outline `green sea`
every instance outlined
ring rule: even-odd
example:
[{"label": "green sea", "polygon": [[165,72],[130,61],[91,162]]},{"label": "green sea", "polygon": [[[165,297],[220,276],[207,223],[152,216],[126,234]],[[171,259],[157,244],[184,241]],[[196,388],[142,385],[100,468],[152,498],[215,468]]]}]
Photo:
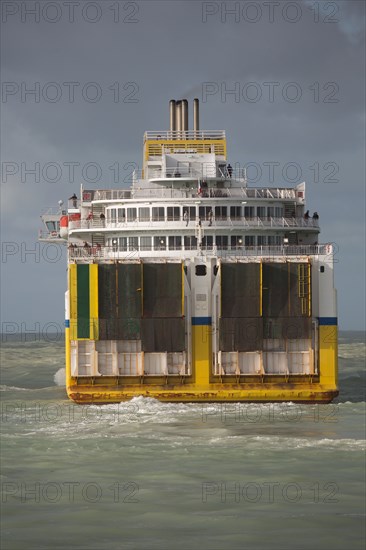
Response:
[{"label": "green sea", "polygon": [[101,406],[78,406],[67,400],[64,385],[64,345],[61,338],[36,341],[3,338],[1,357],[2,438],[1,443],[1,497],[2,501],[1,550],[85,549],[186,550],[262,549],[267,550],[357,550],[365,547],[365,336],[362,332],[345,332],[340,335],[339,356],[340,396],[330,405],[260,404],[164,404],[153,399],[138,397],[127,403]]}]

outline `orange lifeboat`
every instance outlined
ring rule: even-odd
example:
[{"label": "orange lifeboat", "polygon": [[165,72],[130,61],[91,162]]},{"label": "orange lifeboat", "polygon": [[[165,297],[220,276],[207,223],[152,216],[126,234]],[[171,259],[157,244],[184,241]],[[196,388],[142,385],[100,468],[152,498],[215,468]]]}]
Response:
[{"label": "orange lifeboat", "polygon": [[60,221],[60,237],[66,239],[67,239],[68,235],[69,227],[69,221],[71,222],[75,222],[80,221],[81,217],[81,213],[73,213],[73,214],[61,216]]}]

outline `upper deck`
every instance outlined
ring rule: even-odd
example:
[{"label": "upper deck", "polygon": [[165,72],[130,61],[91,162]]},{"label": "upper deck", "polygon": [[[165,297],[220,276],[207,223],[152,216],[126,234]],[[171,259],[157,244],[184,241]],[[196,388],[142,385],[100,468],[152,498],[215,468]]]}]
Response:
[{"label": "upper deck", "polygon": [[[235,250],[242,245],[246,247],[269,245],[280,246],[285,243],[293,245],[316,245],[319,231],[318,214],[311,217],[304,211],[305,199],[305,182],[293,187],[248,187],[245,170],[237,165],[231,166],[227,159],[226,134],[224,130],[199,130],[198,99],[194,103],[194,121],[193,130],[188,129],[188,102],[172,100],[170,106],[170,129],[163,131],[147,131],[144,135],[143,168],[133,171],[130,189],[81,189],[80,200],[74,195],[69,199],[67,215],[60,230],[60,236],[70,238],[79,245],[79,241],[98,244],[108,247],[116,240],[128,251],[137,249],[154,251],[168,250],[195,250],[206,243],[210,250]],[[201,237],[195,235],[202,226]]]}]

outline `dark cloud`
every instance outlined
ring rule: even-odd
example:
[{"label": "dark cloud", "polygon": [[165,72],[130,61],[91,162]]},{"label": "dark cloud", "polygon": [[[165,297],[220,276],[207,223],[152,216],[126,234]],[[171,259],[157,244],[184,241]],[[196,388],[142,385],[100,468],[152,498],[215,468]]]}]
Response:
[{"label": "dark cloud", "polygon": [[[123,180],[129,170],[129,161],[141,164],[143,132],[148,129],[165,129],[168,125],[168,101],[172,98],[202,98],[206,83],[214,83],[219,90],[201,103],[201,127],[227,130],[230,159],[242,163],[276,161],[283,167],[287,162],[298,162],[308,186],[309,207],[322,212],[323,239],[341,243],[337,277],[342,324],[346,328],[359,328],[364,312],[359,297],[364,285],[360,255],[364,249],[364,191],[365,3],[357,1],[318,3],[308,1],[294,2],[302,16],[295,24],[285,19],[295,17],[295,11],[283,12],[284,2],[274,11],[274,21],[270,22],[266,3],[257,2],[262,14],[257,23],[247,21],[243,15],[254,18],[254,11],[245,12],[245,2],[241,2],[239,20],[221,11],[234,6],[235,2],[210,2],[217,13],[204,17],[207,2],[136,2],[126,9],[125,2],[99,2],[102,14],[99,22],[89,23],[81,14],[85,1],[75,8],[75,22],[69,22],[64,3],[61,20],[53,24],[43,18],[36,24],[29,15],[23,23],[18,12],[2,25],[2,82],[31,88],[38,81],[41,90],[39,104],[29,96],[22,103],[20,92],[1,102],[2,162],[24,163],[28,168],[39,162],[41,167],[52,161],[63,167],[61,181],[34,183],[31,177],[22,185],[18,174],[2,185],[2,240],[23,242],[36,239],[40,209],[70,196],[82,181],[81,168],[89,162],[96,162],[102,167],[103,179],[90,187],[116,186],[110,166],[119,163]],[[52,307],[61,321],[64,264],[43,264],[44,270],[30,261],[24,263],[8,261],[3,266],[2,292],[5,318],[14,317],[49,319],[50,300],[41,301],[35,318],[32,304],[18,289],[29,285],[37,297],[42,292],[53,300]],[[311,184],[314,162],[321,167],[330,162],[337,163],[339,183],[326,185],[323,181],[328,172],[324,169],[318,185]],[[251,102],[245,94],[254,90],[245,87],[253,81],[263,95],[257,102]],[[80,162],[74,183],[70,182],[64,162]],[[283,96],[294,91],[288,84],[295,82],[302,93],[298,102],[291,102]],[[103,93],[99,101],[88,101],[87,93],[93,94],[93,81]],[[60,87],[62,94],[58,101],[52,101],[52,81]],[[69,101],[67,82],[76,82],[74,103]],[[268,82],[276,83],[273,102],[268,100]],[[354,283],[349,285],[349,268],[358,266]],[[239,101],[224,92],[239,86]],[[280,168],[275,184],[285,185]],[[119,7],[119,23],[113,21],[117,3]],[[264,171],[260,185],[266,184]]]}]

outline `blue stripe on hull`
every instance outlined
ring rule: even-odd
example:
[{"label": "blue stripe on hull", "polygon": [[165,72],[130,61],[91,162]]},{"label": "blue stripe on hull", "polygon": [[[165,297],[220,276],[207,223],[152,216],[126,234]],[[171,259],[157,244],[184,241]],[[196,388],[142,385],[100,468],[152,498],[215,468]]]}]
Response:
[{"label": "blue stripe on hull", "polygon": [[337,321],[337,317],[320,317],[318,318],[319,322],[319,326],[325,325],[328,326],[335,326],[339,323]]},{"label": "blue stripe on hull", "polygon": [[212,318],[210,317],[192,317],[192,326],[203,325],[207,326],[212,324]]}]

